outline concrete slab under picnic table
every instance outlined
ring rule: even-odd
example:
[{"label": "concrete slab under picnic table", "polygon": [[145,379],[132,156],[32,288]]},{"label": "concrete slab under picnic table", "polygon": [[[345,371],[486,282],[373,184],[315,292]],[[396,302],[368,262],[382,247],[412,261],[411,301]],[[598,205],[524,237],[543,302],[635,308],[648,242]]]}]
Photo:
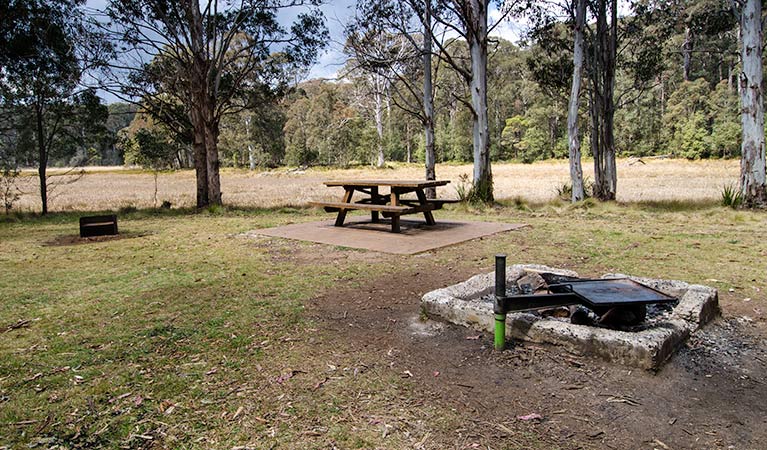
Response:
[{"label": "concrete slab under picnic table", "polygon": [[252,234],[306,241],[331,245],[370,250],[386,253],[411,255],[506,231],[514,230],[527,226],[523,224],[492,222],[437,220],[436,225],[427,225],[424,220],[401,220],[401,233],[392,233],[390,223],[387,219],[373,224],[368,217],[350,217],[343,227],[336,227],[333,220],[293,224],[272,228],[254,230],[247,234]]}]

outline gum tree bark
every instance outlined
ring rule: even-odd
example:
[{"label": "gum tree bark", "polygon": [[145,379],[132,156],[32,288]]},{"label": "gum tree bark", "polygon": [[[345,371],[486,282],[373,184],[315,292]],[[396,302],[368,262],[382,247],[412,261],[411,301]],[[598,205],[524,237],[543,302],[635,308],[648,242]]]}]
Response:
[{"label": "gum tree bark", "polygon": [[[598,0],[595,5],[596,27],[596,41],[593,47],[593,56],[591,71],[592,90],[591,95],[591,147],[594,160],[594,172],[595,176],[593,196],[602,201],[616,200],[617,181],[616,164],[615,158],[614,121],[615,106],[614,102],[615,74],[617,50],[617,0]],[[611,19],[609,25],[606,18],[609,11]]]},{"label": "gum tree bark", "polygon": [[764,111],[762,85],[763,78],[762,57],[762,28],[761,15],[762,9],[761,0],[733,0],[733,7],[740,20],[742,71],[740,77],[740,84],[742,135],[740,187],[743,198],[743,205],[747,207],[767,207],[767,193],[765,165]]},{"label": "gum tree bark", "polygon": [[385,163],[384,146],[383,148],[384,136],[383,109],[383,93],[385,82],[384,77],[377,73],[371,74],[374,93],[373,91],[374,101],[374,118],[377,136],[377,148],[376,167],[380,168],[384,167]]},{"label": "gum tree bark", "polygon": [[471,79],[470,86],[473,115],[473,151],[474,161],[472,198],[488,203],[494,201],[492,177],[490,162],[490,151],[487,97],[487,66],[488,10],[489,0],[467,0],[465,5],[466,9],[466,21],[467,35],[469,42],[469,51],[471,59]]},{"label": "gum tree bark", "polygon": [[[435,145],[433,93],[432,72],[432,45],[431,22],[431,0],[425,1],[425,8],[423,22],[424,32],[423,55],[423,72],[424,76],[423,95],[423,120],[425,139],[425,180],[436,180],[435,163]],[[426,194],[427,198],[432,199],[436,198],[436,188],[431,187],[426,189]]]},{"label": "gum tree bark", "polygon": [[40,188],[41,204],[41,211],[42,215],[46,215],[48,211],[47,167],[48,161],[48,140],[44,128],[44,107],[43,102],[38,98],[35,107],[35,116],[38,152],[38,172]]},{"label": "gum tree bark", "polygon": [[585,196],[581,160],[580,140],[578,126],[579,97],[581,86],[584,57],[584,35],[586,4],[586,0],[576,0],[576,9],[574,36],[574,61],[572,84],[568,113],[568,132],[570,172],[572,191],[571,201],[574,203],[583,200]]},{"label": "gum tree bark", "polygon": [[689,25],[685,26],[685,39],[683,43],[682,49],[683,55],[683,78],[686,82],[691,80],[692,54],[694,43],[694,37]]}]

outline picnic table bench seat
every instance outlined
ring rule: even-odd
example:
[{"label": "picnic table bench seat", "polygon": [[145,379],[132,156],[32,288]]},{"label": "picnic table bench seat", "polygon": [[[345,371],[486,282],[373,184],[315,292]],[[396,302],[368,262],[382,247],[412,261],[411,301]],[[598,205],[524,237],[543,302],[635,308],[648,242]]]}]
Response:
[{"label": "picnic table bench seat", "polygon": [[[441,209],[446,204],[460,203],[462,201],[457,199],[428,199],[424,202],[433,205],[435,210]],[[406,205],[418,205],[420,200],[409,199],[400,199],[400,203]]]},{"label": "picnic table bench seat", "polygon": [[342,209],[349,210],[360,210],[377,211],[381,212],[405,214],[414,212],[413,207],[409,206],[398,206],[377,204],[365,202],[358,202],[352,203],[338,202],[322,201],[324,202],[312,201],[309,205],[324,208],[326,212],[337,212]]}]

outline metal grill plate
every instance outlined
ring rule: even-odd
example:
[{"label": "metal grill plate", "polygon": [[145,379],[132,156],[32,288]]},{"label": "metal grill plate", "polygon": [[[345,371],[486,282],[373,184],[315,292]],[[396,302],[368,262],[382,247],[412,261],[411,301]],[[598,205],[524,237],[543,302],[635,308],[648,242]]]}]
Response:
[{"label": "metal grill plate", "polygon": [[677,299],[629,279],[601,279],[593,280],[572,281],[565,283],[550,285],[549,290],[554,293],[564,293],[571,292],[582,298],[586,306],[597,307],[611,307],[625,305],[664,303],[671,303],[676,301]]}]

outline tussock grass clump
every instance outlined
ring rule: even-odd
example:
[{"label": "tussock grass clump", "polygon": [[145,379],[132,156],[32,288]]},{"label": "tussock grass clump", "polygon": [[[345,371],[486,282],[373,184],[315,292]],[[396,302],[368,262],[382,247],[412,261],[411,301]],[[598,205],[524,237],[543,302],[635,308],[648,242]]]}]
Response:
[{"label": "tussock grass clump", "polygon": [[743,198],[742,193],[735,185],[731,184],[723,187],[721,194],[721,205],[735,209],[739,208],[743,202]]}]

